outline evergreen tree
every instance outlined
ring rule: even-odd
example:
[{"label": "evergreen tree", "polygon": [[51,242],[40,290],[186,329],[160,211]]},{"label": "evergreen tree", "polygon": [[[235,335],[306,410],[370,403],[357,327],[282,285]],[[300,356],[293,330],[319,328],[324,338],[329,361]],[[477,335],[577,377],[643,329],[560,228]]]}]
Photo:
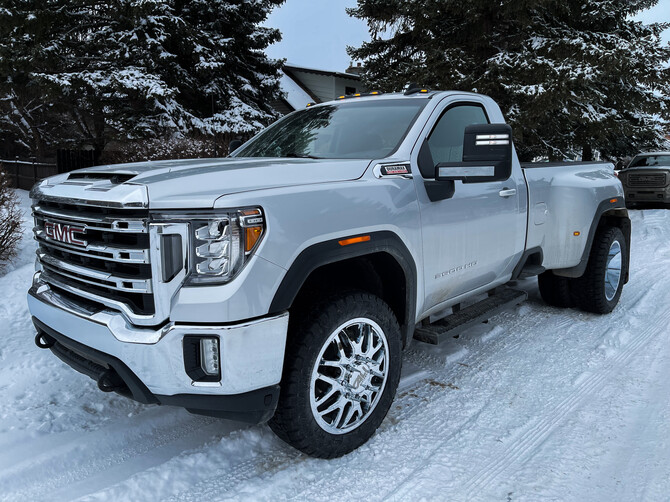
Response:
[{"label": "evergreen tree", "polygon": [[[279,31],[258,26],[281,0],[113,0],[106,2],[95,0],[2,0],[0,11],[0,131],[6,130],[38,152],[47,146],[65,146],[69,143],[89,142],[100,152],[108,141],[158,137],[244,134],[256,131],[274,117],[269,103],[279,95],[278,72],[281,62],[268,59],[262,51],[280,37]],[[47,112],[36,121],[43,126],[30,136],[24,130],[28,127],[15,119],[17,103]]]},{"label": "evergreen tree", "polygon": [[658,0],[503,0],[499,2],[476,0],[465,3],[452,0],[359,0],[357,8],[349,9],[350,15],[367,20],[371,39],[358,48],[349,48],[350,56],[365,61],[367,85],[385,90],[398,90],[409,80],[436,88],[470,90],[490,95],[499,103],[507,119],[514,126],[517,146],[523,158],[545,157],[554,159],[581,155],[588,160],[594,149],[609,157],[634,154],[641,149],[662,147],[670,113],[670,72],[667,68],[670,46],[661,44],[660,33],[669,25],[661,23],[645,25],[632,19],[633,15],[656,4]]}]

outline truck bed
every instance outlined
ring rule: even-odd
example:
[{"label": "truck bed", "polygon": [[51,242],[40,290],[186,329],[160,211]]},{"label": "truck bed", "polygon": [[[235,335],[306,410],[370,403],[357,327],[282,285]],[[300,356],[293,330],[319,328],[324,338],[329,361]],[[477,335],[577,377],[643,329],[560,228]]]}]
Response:
[{"label": "truck bed", "polygon": [[[617,180],[613,164],[605,162],[543,162],[543,163],[521,163],[528,188],[528,228],[526,249],[538,248],[542,250],[543,258],[542,266],[546,269],[564,269],[576,266],[582,258],[597,207],[604,200],[611,199],[613,180]],[[623,197],[623,189],[618,182],[618,197]]]},{"label": "truck bed", "polygon": [[603,161],[589,161],[585,162],[577,161],[564,161],[560,162],[556,161],[554,162],[521,162],[520,164],[523,169],[548,168],[546,167],[571,167],[576,165],[581,166],[588,166],[602,164],[612,165],[611,163]]}]

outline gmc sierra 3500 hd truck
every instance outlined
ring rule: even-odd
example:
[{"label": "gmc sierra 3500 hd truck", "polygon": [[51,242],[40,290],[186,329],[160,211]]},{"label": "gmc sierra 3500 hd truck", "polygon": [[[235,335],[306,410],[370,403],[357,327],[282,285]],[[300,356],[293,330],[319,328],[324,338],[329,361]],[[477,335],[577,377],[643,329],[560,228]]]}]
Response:
[{"label": "gmc sierra 3500 hd truck", "polygon": [[[399,383],[402,351],[414,337],[434,343],[454,325],[465,324],[526,294],[501,286],[520,277],[538,275],[541,294],[549,304],[607,314],[615,307],[628,276],[630,228],[622,187],[609,163],[520,165],[512,143],[511,131],[494,100],[478,94],[411,89],[401,94],[361,96],[312,106],[284,117],[237,149],[229,158],[150,162],[88,168],[46,179],[32,190],[37,255],[36,272],[28,300],[37,331],[36,343],[95,380],[102,391],[115,391],[143,403],[184,406],[191,412],[256,423],[266,422],[284,441],[313,456],[333,457],[348,453],[369,439],[387,414]],[[478,295],[486,298],[467,307]]]}]

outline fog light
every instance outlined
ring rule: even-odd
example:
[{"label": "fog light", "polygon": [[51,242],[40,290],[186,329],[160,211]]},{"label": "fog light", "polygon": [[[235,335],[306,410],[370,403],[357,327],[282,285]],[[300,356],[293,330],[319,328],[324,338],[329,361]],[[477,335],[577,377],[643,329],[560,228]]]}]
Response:
[{"label": "fog light", "polygon": [[218,338],[201,338],[200,343],[200,362],[202,370],[209,376],[218,376],[220,373],[219,348],[219,342]]},{"label": "fog light", "polygon": [[183,346],[184,368],[187,375],[195,382],[217,382],[221,380],[220,345],[219,338],[210,336],[206,337],[195,335],[186,335],[183,339]]}]

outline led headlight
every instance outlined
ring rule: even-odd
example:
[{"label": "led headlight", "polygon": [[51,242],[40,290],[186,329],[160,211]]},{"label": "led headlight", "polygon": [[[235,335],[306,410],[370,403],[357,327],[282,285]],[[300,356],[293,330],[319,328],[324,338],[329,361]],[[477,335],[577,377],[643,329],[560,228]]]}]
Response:
[{"label": "led headlight", "polygon": [[264,232],[264,218],[260,208],[250,208],[213,215],[206,218],[192,218],[191,223],[191,273],[188,280],[191,284],[214,283],[224,283],[233,279],[241,269],[248,258],[257,246]]}]

